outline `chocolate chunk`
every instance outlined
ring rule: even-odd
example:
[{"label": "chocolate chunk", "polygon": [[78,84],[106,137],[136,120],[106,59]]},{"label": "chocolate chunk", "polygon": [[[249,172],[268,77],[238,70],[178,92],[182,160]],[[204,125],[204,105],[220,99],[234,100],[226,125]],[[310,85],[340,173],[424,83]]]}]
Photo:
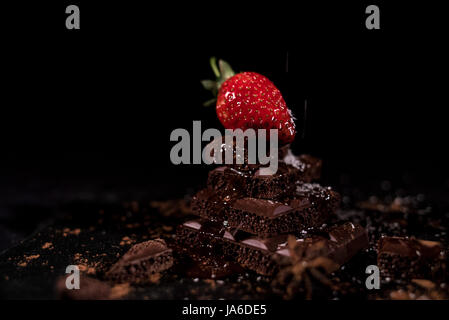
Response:
[{"label": "chocolate chunk", "polygon": [[193,214],[195,214],[207,218],[212,221],[221,221],[225,220],[226,214],[229,210],[229,207],[232,201],[229,197],[224,197],[220,194],[216,193],[211,189],[207,188],[199,191],[193,197],[191,201],[191,207]]},{"label": "chocolate chunk", "polygon": [[302,172],[301,179],[302,182],[310,182],[318,180],[321,176],[322,164],[322,160],[314,157],[310,155],[305,154],[298,156],[293,155],[290,149],[289,149],[283,160],[286,164],[290,165],[296,168]]},{"label": "chocolate chunk", "polygon": [[112,266],[112,268],[107,272],[106,276],[110,279],[121,282],[142,283],[147,281],[152,274],[163,271],[169,268],[173,265],[172,249],[168,248],[164,240],[160,239],[156,239],[137,244],[130,248],[128,252],[124,254],[122,258]]},{"label": "chocolate chunk", "polygon": [[[360,225],[347,222],[346,223],[329,227],[327,229],[303,239],[297,239],[297,246],[303,254],[306,259],[313,259],[319,256],[323,256],[329,258],[340,266],[346,262],[360,250],[368,246],[368,239],[366,231]],[[292,255],[290,249],[286,248],[277,253],[281,255],[288,256]]]},{"label": "chocolate chunk", "polygon": [[320,226],[327,221],[332,213],[338,208],[340,201],[340,196],[329,188],[322,187],[315,184],[307,184],[308,188],[301,184],[301,191],[296,193],[294,198],[284,200],[283,202],[262,199],[248,198],[238,199],[234,201],[226,199],[208,189],[202,190],[195,195],[192,200],[192,209],[194,213],[202,217],[213,221],[224,222],[230,227],[235,228],[263,237],[270,237],[282,233],[294,233],[302,231],[309,228]]},{"label": "chocolate chunk", "polygon": [[249,238],[242,240],[241,239],[241,243],[256,248],[263,250],[267,250],[271,252],[274,252],[282,247],[282,245],[286,243],[288,235],[280,235],[275,237],[267,238],[249,237]]},{"label": "chocolate chunk", "polygon": [[321,172],[321,160],[308,155],[303,155],[296,157],[290,153],[284,159],[278,163],[278,169],[276,173],[272,175],[261,175],[261,165],[249,165],[244,168],[232,166],[223,166],[210,171],[208,178],[208,187],[223,198],[229,199],[246,197],[270,199],[279,199],[291,196],[295,191],[295,183],[298,181],[307,183],[319,179]]},{"label": "chocolate chunk", "polygon": [[281,203],[270,200],[247,198],[243,199],[239,199],[234,202],[232,206],[233,209],[238,210],[244,211],[258,215],[262,217],[269,218],[273,218],[289,213],[294,209],[289,206],[285,205]]},{"label": "chocolate chunk", "polygon": [[230,199],[248,197],[270,199],[277,199],[288,196],[294,193],[295,189],[295,183],[300,177],[301,172],[295,168],[279,162],[278,171],[272,175],[261,175],[259,166],[253,169],[255,170],[242,171],[229,167],[219,167],[209,172],[208,180],[207,184],[208,188],[212,190],[223,198]]},{"label": "chocolate chunk", "polygon": [[441,243],[433,241],[421,240],[413,238],[397,237],[382,237],[378,243],[378,264],[382,278],[388,282],[388,280],[395,280],[417,278],[422,278],[437,279],[445,275],[446,265],[446,253]]},{"label": "chocolate chunk", "polygon": [[334,211],[339,208],[341,199],[340,195],[329,187],[324,187],[316,183],[302,183],[297,186],[295,195],[291,201],[291,206],[300,205],[304,200],[304,198],[308,199],[318,210],[329,210],[330,207]]},{"label": "chocolate chunk", "polygon": [[244,270],[238,263],[224,259],[223,257],[217,255],[204,257],[206,256],[193,254],[190,252],[189,256],[181,255],[180,262],[175,267],[176,272],[179,274],[184,275],[190,278],[211,279],[221,279],[236,274],[240,274],[244,272]]},{"label": "chocolate chunk", "polygon": [[[206,150],[210,151],[210,156],[221,162],[214,161],[215,164],[225,165],[243,172],[254,170],[255,172],[261,165],[258,158],[254,159],[248,159],[248,138],[245,136],[243,146],[237,146],[235,138],[230,144],[227,144],[226,137],[224,135],[221,139],[212,141],[206,146]],[[268,142],[266,152],[269,157],[274,158],[274,156],[277,152],[278,161],[284,159],[288,153],[290,145],[281,146],[276,150],[271,150]],[[226,163],[226,153],[232,154],[232,163]],[[214,150],[219,149],[219,154],[215,156]]]},{"label": "chocolate chunk", "polygon": [[[269,238],[259,238],[249,234],[236,230],[232,230],[226,231],[223,235],[219,234],[209,234],[207,239],[201,238],[201,227],[205,220],[196,220],[187,222],[177,228],[177,240],[179,245],[187,248],[197,253],[198,243],[206,240],[208,245],[228,259],[238,262],[244,267],[263,275],[271,275],[275,273],[279,266],[280,261],[291,258],[291,253],[287,245],[287,239],[288,235],[281,235]],[[344,263],[360,250],[368,246],[368,240],[366,232],[361,226],[350,223],[331,227],[324,232],[326,236],[312,234],[304,238],[296,238],[299,245],[303,247],[305,254],[303,259],[311,259],[320,256],[327,257],[339,265]],[[235,238],[234,234],[240,234]]]},{"label": "chocolate chunk", "polygon": [[56,294],[59,299],[68,300],[106,300],[110,299],[111,287],[107,283],[91,278],[83,276],[80,276],[80,285],[79,289],[68,289],[66,285],[66,277],[59,278],[56,284]]},{"label": "chocolate chunk", "polygon": [[238,200],[230,206],[229,212],[226,216],[226,220],[229,226],[234,228],[238,228],[244,231],[263,237],[270,237],[282,233],[293,233],[302,231],[311,227],[316,227],[321,225],[328,219],[330,212],[327,210],[317,211],[310,203],[304,204],[300,207],[294,207],[269,200],[247,198]]}]

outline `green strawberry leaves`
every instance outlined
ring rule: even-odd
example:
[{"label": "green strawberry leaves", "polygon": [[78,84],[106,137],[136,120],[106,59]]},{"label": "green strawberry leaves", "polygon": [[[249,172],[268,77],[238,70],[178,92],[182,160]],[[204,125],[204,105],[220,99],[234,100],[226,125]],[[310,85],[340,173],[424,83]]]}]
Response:
[{"label": "green strawberry leaves", "polygon": [[[218,92],[222,84],[228,79],[235,75],[235,73],[229,63],[223,60],[218,60],[218,67],[217,62],[215,57],[210,57],[210,63],[211,67],[216,77],[216,80],[202,80],[201,83],[206,90],[210,91],[213,95],[215,97],[218,95]],[[207,107],[213,105],[217,99],[213,98],[205,102],[203,105]]]},{"label": "green strawberry leaves", "polygon": [[230,64],[223,60],[219,60],[218,62],[219,68],[221,74],[220,79],[221,83],[222,83],[231,77],[235,75],[235,73],[231,67]]}]

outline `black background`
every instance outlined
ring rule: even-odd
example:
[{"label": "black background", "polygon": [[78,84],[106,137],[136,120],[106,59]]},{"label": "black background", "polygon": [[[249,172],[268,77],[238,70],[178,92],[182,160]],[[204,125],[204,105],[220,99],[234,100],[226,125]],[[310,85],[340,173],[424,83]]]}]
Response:
[{"label": "black background", "polygon": [[[3,213],[10,204],[34,203],[46,200],[47,206],[73,196],[81,198],[87,192],[124,191],[127,198],[137,197],[137,191],[151,198],[167,198],[179,196],[203,183],[209,168],[202,166],[175,166],[170,163],[169,153],[173,144],[169,140],[171,130],[180,127],[191,130],[193,120],[202,120],[203,128],[220,127],[213,108],[205,108],[200,104],[211,97],[202,88],[199,81],[213,76],[207,59],[213,55],[229,61],[235,70],[260,72],[270,78],[280,89],[297,119],[298,136],[292,148],[298,153],[307,151],[325,160],[325,181],[339,188],[341,184],[352,184],[368,188],[385,180],[410,192],[422,192],[443,200],[449,188],[446,150],[447,122],[444,111],[447,106],[447,53],[443,9],[436,6],[406,2],[386,3],[378,1],[372,2],[295,4],[281,1],[265,4],[258,2],[212,2],[145,4],[138,2],[84,1],[27,3],[2,5],[2,75],[0,187]],[[82,30],[65,30],[65,6],[72,3],[80,5]],[[366,30],[364,10],[368,4],[378,4],[381,12],[381,30]],[[308,105],[306,120],[303,113],[305,99]]]}]

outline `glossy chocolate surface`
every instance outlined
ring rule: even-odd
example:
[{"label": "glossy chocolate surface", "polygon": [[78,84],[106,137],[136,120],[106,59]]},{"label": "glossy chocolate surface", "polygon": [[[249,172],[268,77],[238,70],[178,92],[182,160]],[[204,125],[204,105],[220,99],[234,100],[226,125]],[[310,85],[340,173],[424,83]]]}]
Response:
[{"label": "glossy chocolate surface", "polygon": [[262,199],[248,198],[239,199],[234,202],[232,206],[235,209],[244,211],[255,214],[261,216],[270,218],[271,217],[276,217],[280,215],[290,213],[294,208],[275,201]]}]

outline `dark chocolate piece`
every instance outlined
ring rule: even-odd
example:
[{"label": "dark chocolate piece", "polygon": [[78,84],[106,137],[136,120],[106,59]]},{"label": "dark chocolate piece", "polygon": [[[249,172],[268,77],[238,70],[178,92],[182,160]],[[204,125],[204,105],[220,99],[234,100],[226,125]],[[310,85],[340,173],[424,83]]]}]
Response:
[{"label": "dark chocolate piece", "polygon": [[202,190],[195,195],[192,200],[192,208],[194,213],[204,218],[214,221],[225,222],[229,227],[236,228],[263,237],[268,237],[283,233],[296,233],[314,227],[319,227],[328,220],[330,216],[338,207],[340,202],[340,195],[328,188],[313,184],[306,184],[298,187],[299,190],[295,196],[282,202],[262,199],[248,198],[238,199],[234,201],[226,199],[208,189]]},{"label": "dark chocolate piece", "polygon": [[[210,149],[210,156],[218,160],[221,159],[221,163],[213,161],[215,164],[224,165],[236,169],[241,172],[254,171],[258,169],[261,166],[257,159],[252,160],[253,163],[249,164],[248,153],[248,139],[245,137],[243,146],[236,146],[236,140],[234,139],[231,144],[226,144],[226,136],[224,136],[219,140],[215,140],[209,143],[206,148]],[[283,145],[285,146],[280,146],[277,150],[278,161],[283,160],[288,154],[290,149],[290,145]],[[271,158],[275,151],[270,149],[269,150],[270,146],[267,142],[267,150],[266,154]],[[232,155],[232,163],[226,163],[226,152]],[[219,155],[215,156],[213,147],[219,150]]]},{"label": "dark chocolate piece", "polygon": [[387,281],[404,279],[419,278],[435,279],[444,275],[446,267],[446,254],[440,242],[421,240],[413,238],[397,237],[384,237],[379,240],[378,247],[378,265],[383,279]]},{"label": "dark chocolate piece", "polygon": [[211,279],[219,279],[231,276],[232,275],[244,273],[244,270],[238,263],[224,259],[224,258],[218,255],[209,256],[199,255],[195,255],[190,252],[189,256],[182,255],[179,260],[181,262],[175,265],[175,271],[179,274],[184,275],[190,278]]},{"label": "dark chocolate piece", "polygon": [[324,187],[316,183],[301,183],[296,187],[296,192],[293,198],[290,202],[291,207],[299,204],[304,201],[304,198],[308,199],[316,209],[320,211],[325,210],[323,211],[329,210],[333,212],[339,208],[341,200],[339,193],[333,191],[331,187]]},{"label": "dark chocolate piece", "polygon": [[293,167],[280,162],[276,173],[272,175],[260,175],[261,167],[255,167],[254,170],[241,171],[231,167],[219,167],[209,172],[207,186],[212,190],[223,198],[229,199],[245,197],[249,197],[269,199],[277,199],[289,196],[293,194],[295,190],[295,183],[300,177],[300,171]]},{"label": "dark chocolate piece", "polygon": [[[338,265],[341,265],[345,263],[359,251],[364,248],[368,247],[369,243],[368,237],[365,230],[362,226],[349,222],[344,223],[331,226],[319,232],[313,233],[305,239],[297,239],[297,245],[303,253],[305,259],[308,260],[314,259],[320,256],[329,258]],[[290,256],[291,253],[288,247],[278,252],[279,255]]]},{"label": "dark chocolate piece", "polygon": [[302,173],[300,180],[307,183],[314,181],[319,180],[321,176],[322,164],[322,160],[317,158],[310,155],[305,154],[298,156],[293,155],[290,148],[287,153],[283,159],[283,162],[296,168]]},{"label": "dark chocolate piece", "polygon": [[124,254],[122,258],[112,266],[112,268],[107,272],[106,276],[110,279],[121,282],[141,283],[147,281],[152,274],[163,271],[169,268],[173,265],[172,249],[168,248],[164,240],[160,239],[156,239],[137,244],[130,248],[128,252]]},{"label": "dark chocolate piece", "polygon": [[[270,200],[250,198],[243,198],[235,201],[232,205],[233,209],[247,212],[256,214],[261,217],[272,219],[292,212],[293,208],[282,203]],[[306,205],[307,208],[310,205]]]},{"label": "dark chocolate piece", "polygon": [[[279,264],[279,260],[290,258],[290,252],[287,246],[287,239],[288,235],[281,235],[270,238],[259,238],[238,230],[229,230],[219,234],[214,235],[208,231],[206,233],[203,228],[204,220],[197,220],[193,221],[189,221],[178,227],[177,232],[177,241],[180,246],[183,246],[194,252],[197,252],[199,243],[207,242],[207,244],[214,252],[219,253],[225,257],[239,263],[244,267],[263,275],[272,275],[278,270]],[[346,223],[341,225],[331,227],[322,232],[325,236],[321,234],[314,235],[310,235],[305,238],[296,238],[298,244],[304,244],[304,249],[307,253],[304,259],[312,259],[318,256],[323,256],[329,258],[340,265],[347,261],[360,250],[368,246],[368,240],[366,232],[361,226],[350,223]]]}]

